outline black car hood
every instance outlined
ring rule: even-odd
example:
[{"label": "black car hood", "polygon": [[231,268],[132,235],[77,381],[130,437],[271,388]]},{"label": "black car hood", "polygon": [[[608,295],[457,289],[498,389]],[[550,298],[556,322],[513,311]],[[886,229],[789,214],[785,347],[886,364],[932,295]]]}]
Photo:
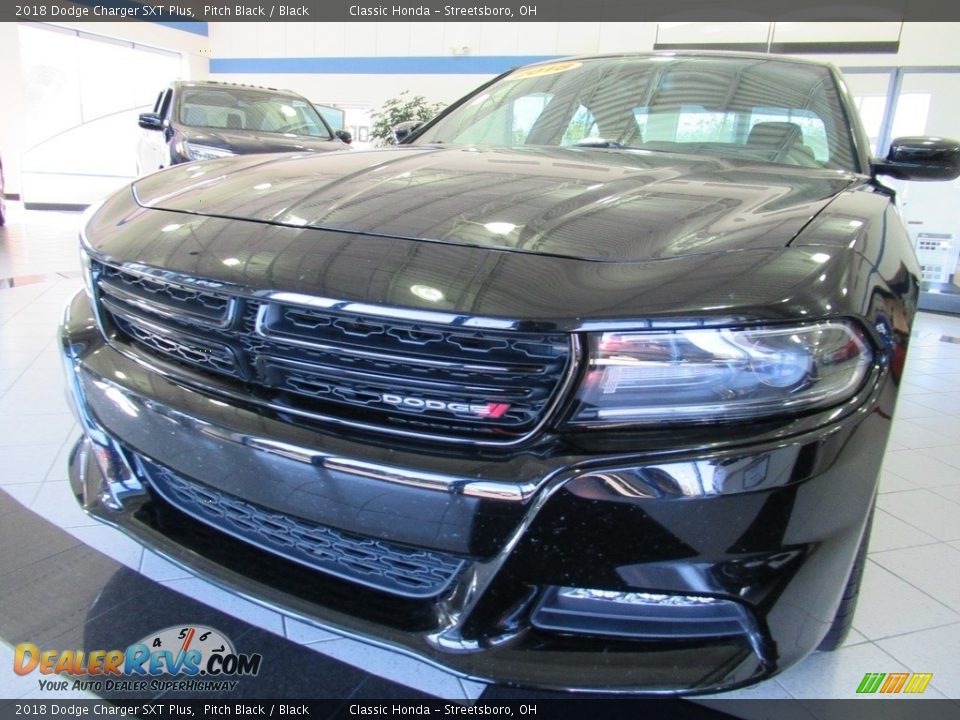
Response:
[{"label": "black car hood", "polygon": [[225,149],[241,155],[260,153],[309,152],[325,152],[348,149],[348,146],[336,139],[322,139],[314,137],[224,129],[185,129],[181,129],[185,141]]},{"label": "black car hood", "polygon": [[638,261],[735,249],[785,247],[832,198],[858,180],[857,176],[841,172],[650,152],[563,148],[549,149],[490,149],[411,146],[385,150],[327,154],[321,157],[299,154],[270,159],[245,157],[179,166],[135,182],[134,194],[143,207],[284,225],[492,248],[590,260]]}]

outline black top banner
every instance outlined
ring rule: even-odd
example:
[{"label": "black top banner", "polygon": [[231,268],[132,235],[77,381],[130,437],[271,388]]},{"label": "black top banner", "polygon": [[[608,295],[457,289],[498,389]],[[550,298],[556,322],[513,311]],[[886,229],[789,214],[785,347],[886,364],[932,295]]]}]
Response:
[{"label": "black top banner", "polygon": [[698,21],[702,22],[777,21],[960,21],[960,3],[955,0],[853,0],[801,2],[794,0],[589,0],[402,0],[205,0],[201,3],[190,0],[153,4],[123,0],[80,0],[73,2],[62,0],[25,1],[0,7],[0,21],[148,21],[171,22],[246,21],[355,21],[519,22],[572,21]]}]

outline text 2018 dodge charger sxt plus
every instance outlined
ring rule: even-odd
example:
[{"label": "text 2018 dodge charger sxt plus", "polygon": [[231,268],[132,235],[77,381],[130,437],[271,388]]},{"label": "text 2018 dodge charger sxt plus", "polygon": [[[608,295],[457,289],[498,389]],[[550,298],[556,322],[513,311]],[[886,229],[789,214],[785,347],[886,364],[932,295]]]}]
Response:
[{"label": "text 2018 dodge charger sxt plus", "polygon": [[230,158],[176,167],[136,181],[93,212],[81,231],[87,286],[66,309],[61,335],[67,374],[85,434],[71,458],[72,486],[89,514],[124,529],[158,552],[259,600],[349,634],[411,653],[467,676],[531,686],[690,693],[736,687],[772,675],[818,648],[835,647],[851,621],[875,494],[918,292],[918,266],[891,193],[875,175],[934,179],[960,172],[960,148],[944,139],[900,138],[884,161],[874,161],[839,74],[828,66],[761,56],[680,54],[581,58],[520,68],[483,86],[394,148],[368,152]]}]

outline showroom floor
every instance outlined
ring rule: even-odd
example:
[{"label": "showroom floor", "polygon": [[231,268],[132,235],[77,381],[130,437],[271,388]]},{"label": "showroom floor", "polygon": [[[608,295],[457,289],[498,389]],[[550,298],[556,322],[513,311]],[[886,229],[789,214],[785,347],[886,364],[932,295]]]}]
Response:
[{"label": "showroom floor", "polygon": [[[53,647],[109,648],[175,624],[190,623],[220,628],[247,652],[261,652],[274,669],[239,689],[235,696],[416,697],[420,693],[464,701],[508,691],[457,678],[414,659],[338,636],[230,594],[169,563],[123,535],[88,518],[77,507],[66,482],[66,456],[79,431],[65,403],[54,332],[63,304],[80,287],[76,246],[77,214],[27,211],[12,202],[7,227],[0,229],[0,458],[0,575],[0,698],[53,696],[38,689],[36,678],[11,674],[12,646],[25,641]],[[933,672],[933,680],[923,697],[960,697],[960,677],[955,671],[960,655],[960,562],[960,319],[922,313],[917,320],[892,438],[887,450],[865,580],[851,638],[839,652],[816,654],[771,681],[726,696],[746,698],[851,698],[866,672]],[[298,681],[307,662],[322,670]]]}]

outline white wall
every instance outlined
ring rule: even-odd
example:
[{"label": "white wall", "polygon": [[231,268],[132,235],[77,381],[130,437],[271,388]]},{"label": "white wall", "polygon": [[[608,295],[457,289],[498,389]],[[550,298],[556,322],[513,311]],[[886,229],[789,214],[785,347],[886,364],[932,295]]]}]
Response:
[{"label": "white wall", "polygon": [[[283,58],[449,56],[463,54],[474,56],[524,56],[565,55],[652,49],[656,33],[656,23],[506,23],[490,22],[432,23],[428,22],[288,23],[217,23],[210,24],[210,47],[214,58]],[[402,90],[423,95],[432,101],[451,102],[491,77],[477,74],[452,75],[440,74],[419,75],[249,74],[213,73],[210,78],[232,82],[242,82],[292,89],[318,102],[353,104],[362,103],[376,107]]]},{"label": "white wall", "polygon": [[907,22],[903,24],[900,40],[900,48],[897,55],[881,54],[858,55],[856,54],[813,56],[808,57],[825,60],[842,67],[884,67],[895,66],[902,67],[919,65],[930,66],[960,66],[960,45],[957,41],[957,33],[960,29],[960,23],[949,23]]},{"label": "white wall", "polygon": [[[209,74],[209,58],[283,58],[445,56],[464,54],[472,56],[531,56],[652,50],[657,36],[656,23],[486,23],[482,22],[436,23],[401,22],[389,23],[225,23],[209,23],[209,38],[150,23],[60,23],[65,27],[179,52],[184,56],[183,77],[253,83],[293,89],[318,102],[376,107],[405,89],[434,101],[450,102],[488,79],[491,75],[469,74],[370,75],[285,73]],[[899,54],[829,55],[820,57],[846,67],[949,65],[960,66],[960,23],[904,23],[902,30]],[[8,172],[8,192],[19,192],[19,155],[23,152],[22,129],[25,122],[19,67],[19,43],[16,23],[0,23],[0,98],[0,149]],[[804,25],[827,40],[863,33],[863,23],[847,26],[841,23],[809,24],[797,23],[792,30]],[[737,39],[742,23],[716,24],[715,39]]]},{"label": "white wall", "polygon": [[[370,22],[348,23],[218,23],[210,23],[210,49],[214,58],[279,58],[445,56],[465,53],[475,56],[567,55],[603,52],[639,52],[652,50],[657,36],[657,23],[490,23]],[[434,101],[451,102],[492,76],[488,75],[405,75],[213,73],[210,78],[293,89],[320,103],[364,103],[375,107],[405,89]],[[831,61],[844,67],[934,65],[960,65],[960,23],[903,23],[899,54],[848,54],[828,56],[804,56]],[[855,37],[862,40],[865,23],[793,23],[789,31],[834,40]],[[716,24],[715,40],[740,40],[741,23]],[[890,23],[883,23],[883,35],[886,40]]]},{"label": "white wall", "polygon": [[524,55],[565,54],[647,49],[652,47],[656,31],[655,23],[613,23],[583,22],[579,23],[441,22],[384,22],[328,23],[274,22],[268,23],[210,22],[210,47],[215,58],[278,57],[425,56],[454,54],[453,50],[468,47],[471,55]]},{"label": "white wall", "polygon": [[79,31],[181,53],[184,57],[185,63],[184,74],[191,79],[206,79],[208,68],[208,61],[212,51],[208,37],[191,33],[150,22],[63,22],[56,25]]},{"label": "white wall", "polygon": [[5,193],[19,193],[19,157],[23,149],[23,134],[24,124],[27,120],[22,110],[23,104],[23,88],[21,83],[19,39],[16,23],[0,23],[0,66],[4,69],[0,76],[0,96],[3,100],[0,104],[0,156],[3,160],[5,173]]}]

